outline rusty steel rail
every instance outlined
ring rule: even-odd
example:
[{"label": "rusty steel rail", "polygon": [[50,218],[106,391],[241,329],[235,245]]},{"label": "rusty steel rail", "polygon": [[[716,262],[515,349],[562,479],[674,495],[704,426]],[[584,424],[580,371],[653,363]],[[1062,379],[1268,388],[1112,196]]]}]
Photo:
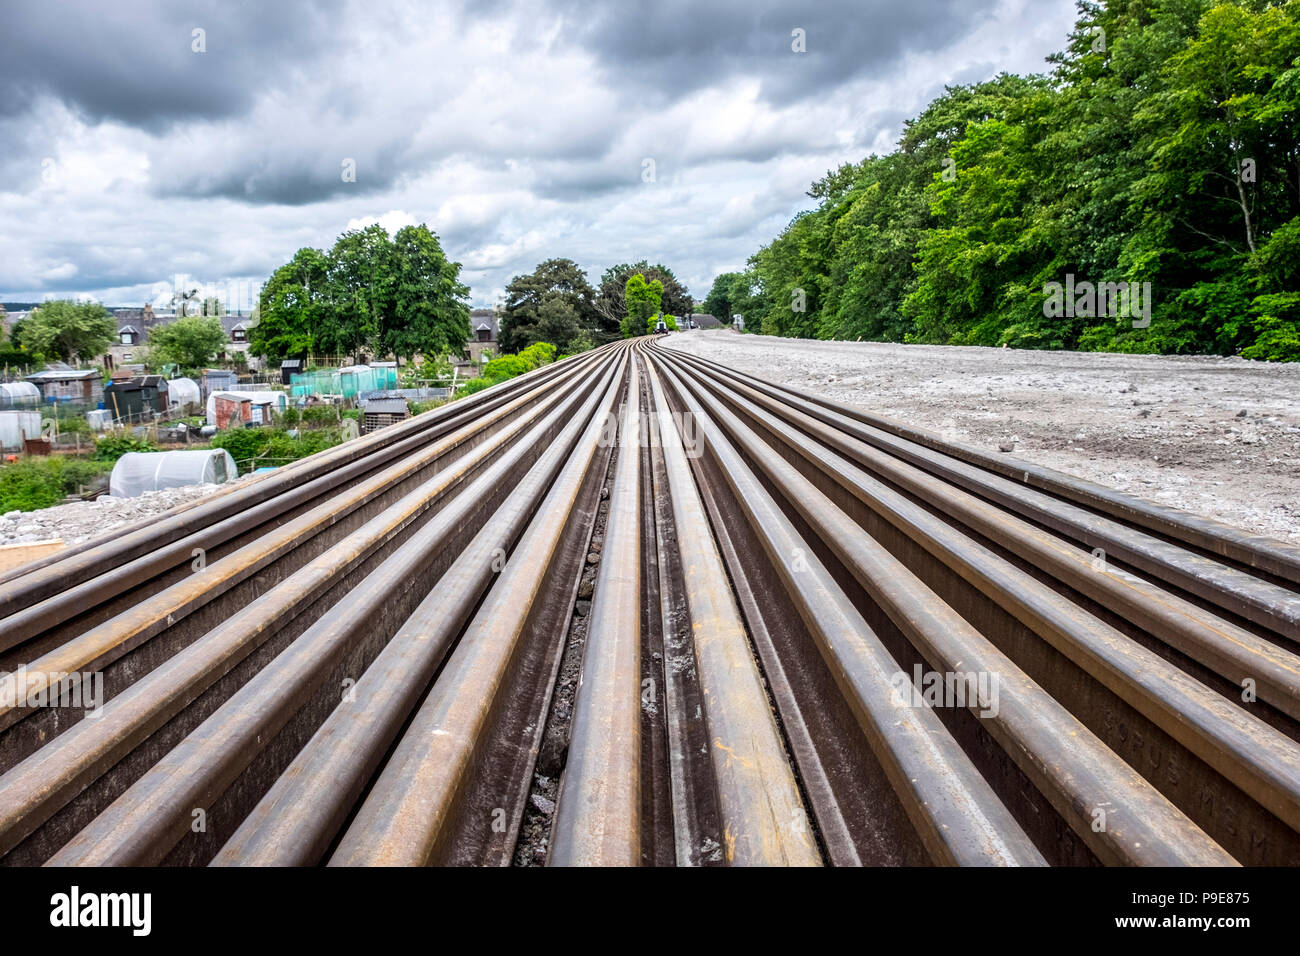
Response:
[{"label": "rusty steel rail", "polygon": [[0,736],[0,864],[103,865],[1195,865],[1300,864],[1300,550],[767,382],[644,339],[612,344],[531,373],[0,577]]}]

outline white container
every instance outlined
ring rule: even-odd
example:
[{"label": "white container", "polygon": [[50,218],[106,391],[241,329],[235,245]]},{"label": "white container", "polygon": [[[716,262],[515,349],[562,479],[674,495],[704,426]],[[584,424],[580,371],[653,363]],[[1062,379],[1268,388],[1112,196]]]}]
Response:
[{"label": "white container", "polygon": [[0,449],[6,452],[23,452],[25,439],[38,439],[41,435],[41,415],[39,411],[29,410],[2,410],[0,414]]},{"label": "white container", "polygon": [[112,412],[106,409],[96,409],[87,412],[87,420],[92,430],[102,432],[107,430],[112,424]]}]

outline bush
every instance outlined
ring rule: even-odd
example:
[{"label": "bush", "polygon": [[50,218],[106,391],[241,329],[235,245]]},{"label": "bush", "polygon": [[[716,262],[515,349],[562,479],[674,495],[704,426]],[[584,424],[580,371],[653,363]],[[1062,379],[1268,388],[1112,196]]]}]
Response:
[{"label": "bush", "polygon": [[232,428],[215,436],[210,447],[226,449],[236,461],[241,473],[247,473],[261,466],[278,466],[303,458],[341,443],[342,435],[338,428],[325,428],[302,432],[297,438],[291,437],[286,429],[279,427]]},{"label": "bush", "polygon": [[25,457],[16,463],[0,466],[0,513],[14,510],[31,511],[59,504],[66,495],[76,493],[80,487],[91,485],[97,477],[112,469],[107,463],[54,455],[47,457]]},{"label": "bush", "polygon": [[536,367],[525,359],[522,354],[501,356],[485,364],[480,377],[493,381],[502,381],[530,371]]},{"label": "bush", "polygon": [[130,452],[155,452],[160,448],[146,439],[123,436],[107,436],[97,440],[95,448],[90,457],[95,461],[115,463],[123,455]]},{"label": "bush", "polygon": [[340,419],[340,412],[334,405],[323,405],[305,406],[301,411],[300,416],[302,424],[336,424]]},{"label": "bush", "polygon": [[531,368],[536,368],[554,361],[557,349],[555,345],[548,342],[537,342],[521,351],[518,356],[528,362]]},{"label": "bush", "polygon": [[457,397],[471,394],[555,361],[557,349],[553,344],[545,342],[537,342],[516,354],[501,356],[486,363],[480,376],[465,382],[459,386],[456,393]]},{"label": "bush", "polygon": [[505,379],[495,380],[491,380],[481,377],[468,380],[457,387],[456,397],[460,397],[476,393],[493,385]]},{"label": "bush", "polygon": [[89,423],[85,418],[79,417],[70,417],[64,418],[60,417],[57,424],[59,435],[83,435],[88,436],[93,433]]}]

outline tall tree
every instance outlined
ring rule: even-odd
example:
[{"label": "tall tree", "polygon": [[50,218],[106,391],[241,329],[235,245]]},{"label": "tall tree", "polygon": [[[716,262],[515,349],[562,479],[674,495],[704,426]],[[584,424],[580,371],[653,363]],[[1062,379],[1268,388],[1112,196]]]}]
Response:
[{"label": "tall tree", "polygon": [[81,303],[70,300],[53,300],[41,304],[28,317],[15,332],[21,339],[21,344],[27,351],[66,362],[92,360],[104,353],[116,338],[117,326],[111,314],[100,304],[91,302]]},{"label": "tall tree", "polygon": [[290,262],[276,270],[261,291],[257,308],[258,320],[249,333],[249,352],[274,360],[306,355],[317,350],[317,331],[333,323],[328,284],[328,261],[325,254],[313,248],[301,248]]},{"label": "tall tree", "polygon": [[[556,258],[540,263],[532,273],[516,276],[508,284],[500,323],[499,342],[503,352],[516,352],[538,341],[549,341],[564,352],[581,330],[597,330],[602,327],[601,318],[594,305],[596,294],[580,267],[572,259]],[[550,312],[551,320],[549,335],[563,333],[570,336],[570,341],[558,342],[541,329],[544,305],[555,300],[564,303],[572,313],[578,328],[570,330],[569,322],[558,319],[565,313],[552,306]]]},{"label": "tall tree", "polygon": [[152,329],[149,338],[150,361],[156,366],[173,362],[185,368],[200,368],[208,365],[226,347],[227,339],[220,319],[212,316],[206,317],[193,316],[180,318],[169,324]]},{"label": "tall tree", "polygon": [[669,268],[661,264],[650,265],[645,259],[635,264],[621,264],[610,267],[603,273],[595,304],[605,331],[617,330],[628,311],[624,299],[627,281],[634,273],[640,273],[647,282],[658,281],[662,287],[662,310],[675,315],[689,315],[693,310],[693,298]]},{"label": "tall tree", "polygon": [[430,355],[462,351],[469,336],[468,288],[458,280],[460,264],[447,259],[436,236],[424,225],[401,228],[393,238],[395,276],[392,309],[385,313],[379,329],[379,351],[408,359],[419,353]]},{"label": "tall tree", "polygon": [[628,312],[619,324],[624,337],[632,337],[646,334],[649,323],[661,312],[664,289],[661,281],[657,279],[647,281],[645,276],[638,272],[633,274],[626,280],[623,298]]},{"label": "tall tree", "polygon": [[258,320],[250,335],[250,352],[273,358],[309,353],[349,356],[365,352],[409,358],[418,353],[433,354],[462,350],[469,335],[468,288],[459,281],[460,264],[447,259],[436,236],[424,225],[401,228],[391,240],[382,226],[374,225],[342,234],[329,253],[309,248],[300,249],[289,263],[276,270],[262,291],[257,308]]}]

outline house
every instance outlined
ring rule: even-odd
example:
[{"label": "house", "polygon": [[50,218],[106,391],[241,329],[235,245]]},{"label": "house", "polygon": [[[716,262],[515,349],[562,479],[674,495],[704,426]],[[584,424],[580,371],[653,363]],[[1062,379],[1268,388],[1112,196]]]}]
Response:
[{"label": "house", "polygon": [[[116,307],[108,309],[119,324],[118,341],[109,348],[104,362],[112,369],[140,358],[137,350],[148,345],[150,335],[153,330],[167,326],[183,317],[176,313],[156,313],[150,303],[139,309]],[[239,356],[245,360],[250,368],[261,368],[261,360],[248,354],[250,332],[256,323],[249,317],[236,314],[218,316],[227,338],[227,346],[217,357],[218,361]]]},{"label": "house", "polygon": [[693,314],[685,317],[686,321],[690,323],[689,325],[679,319],[679,329],[687,328],[710,329],[715,329],[723,327],[723,322],[711,314]]},{"label": "house", "polygon": [[58,401],[94,404],[100,400],[102,388],[102,376],[98,369],[81,370],[73,369],[62,363],[53,363],[47,370],[27,376],[26,380],[37,387],[44,402],[51,403]]},{"label": "house", "polygon": [[499,332],[499,312],[495,309],[475,309],[470,312],[470,337],[467,341],[466,348],[470,361],[476,365],[480,364],[482,355],[489,352],[490,357],[496,355],[498,348],[497,344]]}]

